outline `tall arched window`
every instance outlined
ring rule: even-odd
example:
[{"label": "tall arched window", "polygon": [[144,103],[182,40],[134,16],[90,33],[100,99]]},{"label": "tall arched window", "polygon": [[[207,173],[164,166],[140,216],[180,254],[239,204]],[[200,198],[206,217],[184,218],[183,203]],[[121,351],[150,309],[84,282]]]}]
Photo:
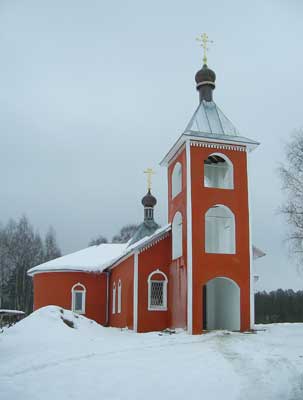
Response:
[{"label": "tall arched window", "polygon": [[205,253],[212,253],[235,254],[236,250],[235,241],[235,220],[234,215],[231,210],[227,207],[222,205],[215,205],[206,212],[205,217]]},{"label": "tall arched window", "polygon": [[119,278],[118,285],[118,300],[117,309],[117,313],[121,313],[122,299],[121,294],[122,296],[122,286],[121,281]]},{"label": "tall arched window", "polygon": [[233,177],[233,165],[229,158],[224,155],[220,153],[214,153],[207,157],[204,161],[204,186],[212,188],[232,189],[234,188]]},{"label": "tall arched window", "polygon": [[182,166],[180,162],[177,162],[174,167],[172,174],[172,198],[174,198],[177,194],[181,192],[182,188]]},{"label": "tall arched window", "polygon": [[116,312],[116,285],[114,281],[113,285],[112,294],[112,313],[115,314]]},{"label": "tall arched window", "polygon": [[182,215],[180,212],[176,212],[176,213],[173,219],[172,226],[172,259],[175,259],[181,257],[183,253],[182,244]]},{"label": "tall arched window", "polygon": [[167,311],[167,286],[168,280],[166,275],[161,271],[157,269],[150,274],[148,278],[148,310],[153,311]]},{"label": "tall arched window", "polygon": [[73,286],[71,290],[72,300],[72,311],[79,314],[85,314],[86,296],[86,290],[85,286],[78,282]]}]

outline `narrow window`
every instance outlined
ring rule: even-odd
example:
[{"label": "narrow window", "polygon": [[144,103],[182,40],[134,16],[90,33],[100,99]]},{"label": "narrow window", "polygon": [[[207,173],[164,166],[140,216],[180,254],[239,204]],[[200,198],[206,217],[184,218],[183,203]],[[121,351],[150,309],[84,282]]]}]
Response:
[{"label": "narrow window", "polygon": [[232,189],[234,188],[233,179],[233,164],[225,155],[213,153],[204,161],[204,186],[206,187],[213,188]]},{"label": "narrow window", "polygon": [[222,205],[215,205],[206,212],[205,217],[205,252],[208,253],[235,254],[236,249],[235,242],[235,220],[234,215],[230,209]]},{"label": "narrow window", "polygon": [[182,215],[180,212],[176,212],[176,213],[173,219],[172,226],[172,259],[176,259],[182,256],[183,252],[182,233],[183,229],[182,228]]},{"label": "narrow window", "polygon": [[148,278],[148,310],[152,311],[156,310],[163,311],[167,310],[167,284],[168,280],[166,275],[160,270],[156,270],[151,273]]},{"label": "narrow window", "polygon": [[73,286],[71,290],[72,298],[72,311],[79,314],[85,314],[86,296],[86,290],[85,286],[80,283],[78,283]]},{"label": "narrow window", "polygon": [[122,297],[121,298],[122,293],[122,289],[121,280],[119,280],[118,285],[118,297],[117,312],[120,313],[121,313]]},{"label": "narrow window", "polygon": [[174,167],[172,174],[172,198],[176,197],[175,196],[181,192],[182,188],[182,166],[180,162],[177,162]]},{"label": "narrow window", "polygon": [[116,312],[116,284],[114,283],[113,282],[112,298],[112,313],[115,314]]}]

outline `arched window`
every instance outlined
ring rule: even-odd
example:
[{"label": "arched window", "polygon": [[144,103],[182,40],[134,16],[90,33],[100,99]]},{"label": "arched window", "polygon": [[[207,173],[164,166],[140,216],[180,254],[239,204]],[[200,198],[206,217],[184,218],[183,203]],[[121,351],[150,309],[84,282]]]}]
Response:
[{"label": "arched window", "polygon": [[118,283],[118,300],[117,309],[117,313],[121,313],[122,299],[121,294],[122,296],[122,287],[121,280],[119,280]]},{"label": "arched window", "polygon": [[156,310],[157,311],[167,311],[167,286],[168,280],[166,275],[161,271],[157,269],[150,274],[148,278],[148,310],[152,311]]},{"label": "arched window", "polygon": [[205,253],[211,253],[234,254],[236,250],[235,241],[235,220],[234,215],[231,210],[227,207],[222,205],[215,205],[206,212],[205,217]]},{"label": "arched window", "polygon": [[232,189],[234,188],[233,177],[233,165],[231,161],[224,155],[219,153],[214,153],[207,157],[204,161],[204,187],[215,188]]},{"label": "arched window", "polygon": [[174,167],[172,174],[172,198],[174,198],[177,194],[181,192],[182,188],[182,166],[180,162],[177,162]]},{"label": "arched window", "polygon": [[71,290],[72,298],[72,311],[79,314],[85,314],[86,296],[86,290],[85,286],[78,282],[73,286]]},{"label": "arched window", "polygon": [[172,259],[175,259],[181,257],[183,253],[182,246],[182,215],[180,212],[176,212],[176,213],[173,219],[172,226]]},{"label": "arched window", "polygon": [[114,281],[113,285],[112,294],[112,313],[115,314],[116,312],[116,285]]}]

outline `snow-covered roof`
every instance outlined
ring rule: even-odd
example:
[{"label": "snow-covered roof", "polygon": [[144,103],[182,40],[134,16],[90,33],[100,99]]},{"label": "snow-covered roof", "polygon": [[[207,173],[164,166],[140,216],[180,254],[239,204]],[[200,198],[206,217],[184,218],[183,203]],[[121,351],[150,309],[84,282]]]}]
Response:
[{"label": "snow-covered roof", "polygon": [[30,269],[27,274],[31,276],[38,272],[57,271],[72,271],[95,272],[99,272],[106,268],[110,263],[119,257],[123,253],[127,246],[127,244],[102,244],[89,247],[81,250],[55,259],[39,265]]},{"label": "snow-covered roof", "polygon": [[17,310],[4,309],[0,309],[0,315],[24,315],[25,313],[23,311]]},{"label": "snow-covered roof", "polygon": [[101,272],[110,267],[121,259],[131,254],[135,250],[143,248],[152,242],[157,240],[171,229],[171,224],[170,224],[158,229],[150,236],[145,237],[133,244],[126,243],[122,244],[103,244],[92,246],[70,254],[66,255],[31,268],[27,273],[31,276],[37,273],[58,271],[62,272],[65,271],[72,272],[70,271],[89,272]]}]

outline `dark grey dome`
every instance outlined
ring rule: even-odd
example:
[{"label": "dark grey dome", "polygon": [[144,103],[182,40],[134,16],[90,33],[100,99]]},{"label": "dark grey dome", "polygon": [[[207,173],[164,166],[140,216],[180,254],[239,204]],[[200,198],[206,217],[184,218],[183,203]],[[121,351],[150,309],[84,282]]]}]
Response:
[{"label": "dark grey dome", "polygon": [[153,207],[157,204],[157,200],[156,199],[151,193],[150,188],[147,193],[142,199],[142,205],[145,207]]}]

